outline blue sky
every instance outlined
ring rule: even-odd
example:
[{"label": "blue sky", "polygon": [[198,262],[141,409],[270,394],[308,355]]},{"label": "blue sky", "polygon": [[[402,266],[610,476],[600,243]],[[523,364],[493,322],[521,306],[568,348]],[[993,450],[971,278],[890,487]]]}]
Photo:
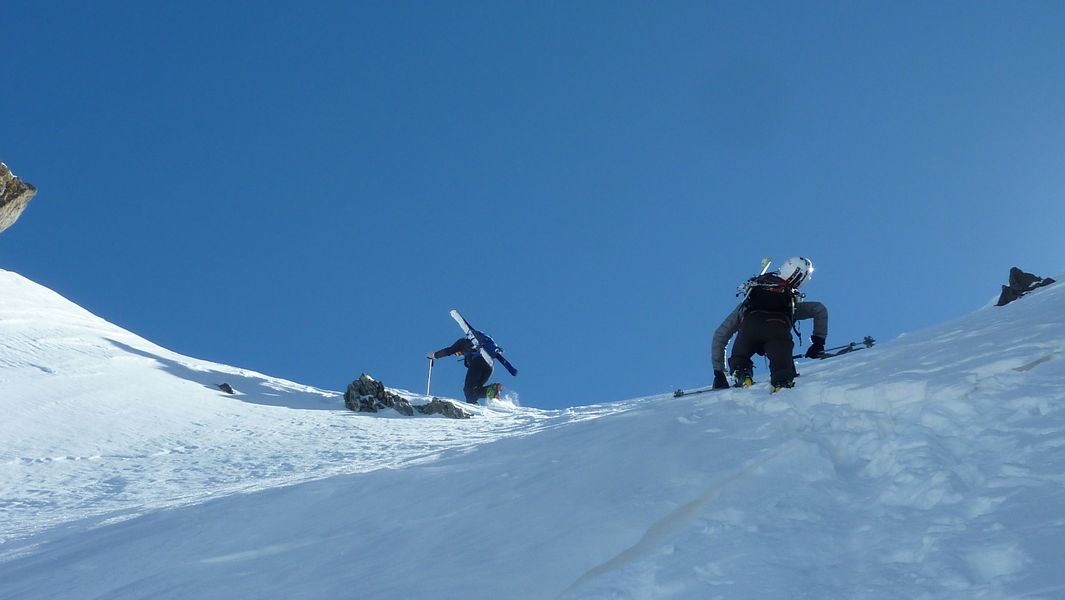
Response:
[{"label": "blue sky", "polygon": [[[427,352],[445,346],[461,333],[446,313],[454,306],[500,342],[521,373],[494,375],[528,406],[557,407],[615,400],[709,383],[711,333],[735,304],[734,288],[766,257],[809,256],[818,269],[806,292],[831,310],[829,346],[870,335],[883,340],[970,312],[994,297],[1012,265],[1047,276],[1062,270],[1065,174],[1065,4],[1053,2],[734,3],[730,2],[322,2],[50,3],[16,1],[4,3],[1,159],[41,190],[22,220],[0,236],[0,265],[54,289],[93,312],[173,350],[339,391],[364,371],[395,387],[424,390]],[[461,397],[462,366],[440,360],[434,373],[434,393]]]}]

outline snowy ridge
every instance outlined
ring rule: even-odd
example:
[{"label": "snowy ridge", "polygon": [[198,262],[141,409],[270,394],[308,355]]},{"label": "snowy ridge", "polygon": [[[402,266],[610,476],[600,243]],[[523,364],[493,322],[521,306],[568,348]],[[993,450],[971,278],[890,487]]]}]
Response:
[{"label": "snowy ridge", "polygon": [[[14,273],[0,270],[0,409],[6,417],[0,421],[0,542],[88,516],[129,517],[147,509],[198,502],[209,497],[400,465],[503,436],[529,434],[552,415],[531,409],[508,411],[479,409],[486,417],[446,429],[428,424],[435,419],[362,419],[344,408],[342,395],[246,370],[178,355],[98,318],[56,294]],[[222,393],[216,386],[226,381],[237,389],[236,397]]]},{"label": "snowy ridge", "polygon": [[[0,272],[0,294],[22,296],[23,302],[0,307],[0,408],[13,418],[0,422],[0,508],[5,540],[0,547],[0,598],[690,598],[1065,598],[1065,377],[1065,286],[1051,285],[1003,308],[987,307],[954,321],[827,362],[801,362],[798,387],[770,396],[766,385],[674,399],[672,394],[563,411],[482,408],[470,421],[373,417],[345,412],[336,394],[170,353],[68,305],[16,275]],[[238,370],[243,398],[228,397],[208,387]],[[32,315],[39,305],[65,316]]]}]

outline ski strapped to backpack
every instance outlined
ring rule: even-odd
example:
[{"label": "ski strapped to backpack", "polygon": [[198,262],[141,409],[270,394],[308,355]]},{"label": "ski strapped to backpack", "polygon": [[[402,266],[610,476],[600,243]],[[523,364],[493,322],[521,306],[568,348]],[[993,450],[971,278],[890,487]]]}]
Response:
[{"label": "ski strapped to backpack", "polygon": [[475,350],[481,354],[481,355],[490,366],[494,364],[494,360],[498,360],[512,376],[516,376],[518,372],[516,368],[502,355],[503,351],[490,336],[472,327],[456,309],[452,309],[449,313],[462,329],[467,338],[471,341]]},{"label": "ski strapped to backpack", "polygon": [[737,296],[745,296],[747,295],[754,280],[766,274],[772,262],[770,258],[767,257],[762,260],[760,271],[758,276],[752,277],[743,284],[737,287]]},{"label": "ski strapped to backpack", "polygon": [[[873,347],[876,341],[870,336],[865,336],[861,342],[851,342],[847,344],[827,349],[820,355],[812,358],[819,359],[823,359],[830,358]],[[804,354],[799,354],[792,357],[794,359],[805,358]]]}]

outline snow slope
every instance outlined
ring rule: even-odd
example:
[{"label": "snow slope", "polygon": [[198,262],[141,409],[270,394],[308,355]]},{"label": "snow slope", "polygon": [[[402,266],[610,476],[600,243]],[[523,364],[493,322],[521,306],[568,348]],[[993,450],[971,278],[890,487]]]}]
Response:
[{"label": "snow slope", "polygon": [[[345,409],[341,393],[316,389],[241,369],[180,356],[99,319],[56,294],[13,273],[0,271],[0,444],[0,542],[91,516],[129,516],[166,506],[185,505],[218,496],[435,459],[436,453],[467,451],[477,444],[509,435],[528,435],[558,419],[558,415],[531,410],[489,411],[493,417],[440,424],[437,418],[363,417]],[[216,385],[228,381],[240,394],[223,394]]]},{"label": "snow slope", "polygon": [[[551,412],[500,406],[481,408],[471,420],[358,415],[344,410],[338,394],[172,353],[98,319],[17,275],[0,271],[0,524],[0,598],[906,598],[1063,598],[1065,586],[1065,286],[1053,285],[1005,307],[987,307],[961,319],[838,359],[800,366],[799,387],[770,396],[764,386],[675,399],[671,395]],[[229,397],[212,386],[225,380],[244,394]]]}]

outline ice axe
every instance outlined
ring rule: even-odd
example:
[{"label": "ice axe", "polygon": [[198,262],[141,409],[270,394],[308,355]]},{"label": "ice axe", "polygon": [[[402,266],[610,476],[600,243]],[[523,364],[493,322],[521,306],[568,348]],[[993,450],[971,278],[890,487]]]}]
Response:
[{"label": "ice axe", "polygon": [[434,358],[429,358],[428,375],[426,395],[428,397],[430,397],[431,383],[432,371],[434,362]]}]

